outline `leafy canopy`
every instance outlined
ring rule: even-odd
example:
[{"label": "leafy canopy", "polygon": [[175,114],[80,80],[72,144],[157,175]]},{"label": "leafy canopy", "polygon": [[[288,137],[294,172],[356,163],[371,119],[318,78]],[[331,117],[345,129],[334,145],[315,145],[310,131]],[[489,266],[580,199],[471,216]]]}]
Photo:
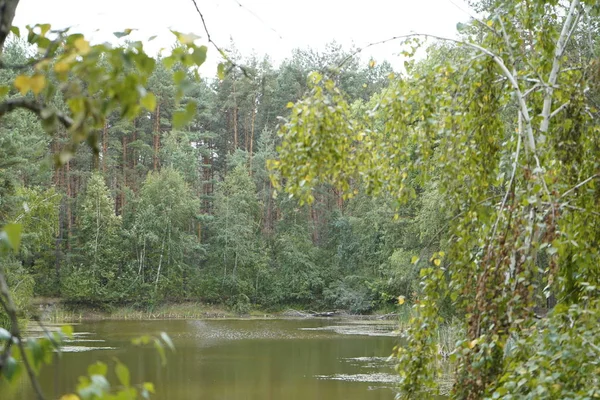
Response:
[{"label": "leafy canopy", "polygon": [[[573,393],[580,397],[593,392],[594,381],[577,381],[576,385],[549,387],[549,381],[527,381],[520,369],[528,367],[532,377],[547,367],[548,352],[556,348],[553,329],[583,352],[595,353],[599,338],[579,337],[580,333],[565,326],[571,314],[599,316],[596,301],[600,281],[598,276],[600,223],[596,210],[600,197],[597,189],[599,136],[596,107],[593,102],[595,79],[590,66],[594,64],[597,5],[594,1],[493,1],[487,6],[485,20],[461,25],[462,40],[448,40],[424,63],[406,62],[407,72],[393,78],[372,109],[354,114],[345,95],[330,76],[315,73],[309,80],[310,94],[290,107],[292,116],[280,131],[279,159],[271,161],[269,166],[286,180],[285,190],[302,201],[313,202],[315,186],[324,182],[333,184],[351,197],[358,181],[369,193],[390,193],[403,204],[428,182],[434,182],[444,200],[443,207],[454,215],[445,229],[448,252],[415,259],[422,279],[422,291],[406,336],[406,346],[398,350],[402,399],[427,398],[439,391],[440,357],[434,334],[442,320],[439,309],[449,299],[463,322],[464,337],[451,357],[455,368],[454,398],[509,398],[517,386],[520,394],[529,398],[562,398]],[[577,368],[595,369],[592,359],[581,360],[585,366],[566,356],[563,363],[555,362],[548,371],[556,382],[567,382]],[[557,301],[562,304],[549,315],[546,328],[537,327],[535,309]],[[403,43],[415,47],[414,34]],[[513,344],[519,349],[514,356],[507,351]],[[527,346],[538,352],[527,353]]]}]

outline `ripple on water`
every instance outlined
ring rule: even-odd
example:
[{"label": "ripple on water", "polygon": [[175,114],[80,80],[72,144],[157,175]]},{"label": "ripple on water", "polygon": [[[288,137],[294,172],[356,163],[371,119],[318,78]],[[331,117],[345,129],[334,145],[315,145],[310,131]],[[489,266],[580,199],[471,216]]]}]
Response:
[{"label": "ripple on water", "polygon": [[72,353],[83,352],[101,350],[113,350],[117,348],[115,347],[100,347],[78,346],[62,346],[60,349],[61,352],[66,353]]},{"label": "ripple on water", "polygon": [[393,374],[389,373],[374,373],[372,374],[345,374],[323,375],[315,375],[315,378],[319,379],[328,380],[332,380],[352,382],[382,383],[394,383],[398,382],[398,375]]},{"label": "ripple on water", "polygon": [[345,361],[351,365],[356,366],[361,368],[374,369],[378,369],[382,367],[391,367],[396,363],[393,359],[389,357],[354,357],[350,358],[342,358],[341,360]]},{"label": "ripple on water", "polygon": [[332,331],[338,334],[347,335],[378,336],[383,336],[394,337],[399,334],[395,331],[394,331],[392,326],[388,325],[333,325],[329,326],[304,328],[299,328],[300,330],[315,331]]},{"label": "ripple on water", "polygon": [[386,362],[390,360],[390,357],[353,357],[349,358],[343,358],[343,360],[351,361],[366,362]]}]

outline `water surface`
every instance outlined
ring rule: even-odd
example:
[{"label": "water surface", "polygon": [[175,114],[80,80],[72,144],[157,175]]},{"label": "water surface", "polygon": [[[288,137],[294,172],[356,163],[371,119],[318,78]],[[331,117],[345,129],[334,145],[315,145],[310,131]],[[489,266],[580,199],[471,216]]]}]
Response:
[{"label": "water surface", "polygon": [[[397,378],[392,365],[387,359],[397,341],[393,325],[371,321],[356,321],[329,319],[273,319],[265,320],[242,319],[230,320],[102,321],[75,325],[75,339],[67,344],[61,356],[56,358],[55,366],[44,369],[40,377],[42,385],[49,398],[57,398],[76,387],[77,377],[85,372],[89,364],[100,360],[112,365],[114,356],[130,367],[133,382],[152,381],[158,389],[154,399],[175,400],[200,399],[213,400],[304,399],[393,400]],[[168,355],[168,366],[164,369],[155,350],[135,347],[129,343],[132,338],[146,334],[156,334],[162,331],[168,332],[176,347],[176,353]],[[8,394],[4,387],[0,392],[0,398],[12,400],[34,398],[25,383]]]}]

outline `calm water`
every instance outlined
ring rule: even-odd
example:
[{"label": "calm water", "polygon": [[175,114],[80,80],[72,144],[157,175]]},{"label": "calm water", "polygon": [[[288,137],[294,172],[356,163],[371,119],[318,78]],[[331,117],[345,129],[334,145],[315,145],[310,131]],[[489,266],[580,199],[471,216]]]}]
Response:
[{"label": "calm water", "polygon": [[[280,320],[221,320],[103,321],[75,325],[76,339],[70,342],[56,362],[57,368],[47,368],[41,372],[41,383],[49,398],[58,398],[62,394],[72,391],[79,375],[84,374],[89,363],[100,360],[112,365],[114,356],[130,367],[133,382],[151,381],[155,383],[157,394],[152,398],[173,400],[202,399],[212,400],[301,399],[390,400],[394,398],[394,386],[397,379],[391,363],[385,360],[398,340],[392,331],[394,325],[362,321],[334,320],[330,319]],[[167,331],[176,346],[176,353],[169,355],[167,367],[163,369],[155,350],[137,348],[129,344],[131,338],[147,333],[157,333]],[[34,398],[24,383],[7,394],[6,388],[0,389],[0,398],[12,400]]]}]

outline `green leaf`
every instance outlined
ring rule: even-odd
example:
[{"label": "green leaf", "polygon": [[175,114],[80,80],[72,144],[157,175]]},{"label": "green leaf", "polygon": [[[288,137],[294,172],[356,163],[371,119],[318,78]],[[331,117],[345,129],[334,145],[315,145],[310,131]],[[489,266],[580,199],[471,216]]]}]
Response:
[{"label": "green leaf", "polygon": [[8,86],[0,86],[0,97],[3,97],[7,95],[10,89]]},{"label": "green leaf", "polygon": [[21,242],[22,224],[12,223],[4,226],[4,230],[6,234],[9,244],[14,251],[18,252]]},{"label": "green leaf", "polygon": [[183,33],[175,31],[171,31],[177,38],[180,43],[186,45],[192,45],[194,41],[200,38],[201,37],[192,33],[183,34]]},{"label": "green leaf", "polygon": [[47,32],[51,29],[51,25],[49,24],[38,24],[38,28],[39,27],[41,31],[41,35],[44,36],[45,36]]},{"label": "green leaf", "polygon": [[120,382],[123,386],[128,387],[130,386],[130,372],[128,368],[117,360],[117,364],[115,368],[115,372]]},{"label": "green leaf", "polygon": [[173,114],[173,119],[172,124],[174,129],[179,129],[183,127],[189,123],[194,117],[196,112],[196,103],[192,101],[188,102],[184,111],[178,111]]},{"label": "green leaf", "polygon": [[17,37],[20,37],[20,31],[19,27],[15,26],[13,26],[10,28],[10,32]]},{"label": "green leaf", "polygon": [[225,67],[224,63],[219,63],[217,67],[217,75],[219,80],[224,80],[225,76]]},{"label": "green leaf", "polygon": [[164,367],[166,364],[166,357],[164,348],[161,343],[158,339],[155,339],[154,342],[154,346],[158,353],[161,359],[161,363]]},{"label": "green leaf", "polygon": [[44,359],[45,354],[40,342],[34,339],[28,339],[26,346],[26,352],[28,349],[28,356],[29,354],[34,368],[37,369],[37,365],[38,367]]},{"label": "green leaf", "polygon": [[18,367],[19,365],[16,360],[12,357],[10,357],[6,360],[6,364],[2,367],[2,373],[6,378],[9,382],[16,376],[16,372],[18,371]]},{"label": "green leaf", "polygon": [[186,74],[185,71],[181,70],[179,70],[173,73],[173,78],[174,82],[176,85],[180,85],[182,81],[186,78]]},{"label": "green leaf", "polygon": [[134,29],[125,29],[124,31],[120,32],[113,32],[113,33],[115,37],[120,38],[130,35],[133,30]]},{"label": "green leaf", "polygon": [[65,325],[61,326],[61,332],[66,336],[69,338],[72,338],[73,336],[74,331],[72,326],[68,325]]},{"label": "green leaf", "polygon": [[142,97],[141,101],[141,105],[149,111],[153,112],[155,110],[156,106],[156,98],[154,94],[150,92],[148,92]]},{"label": "green leaf", "polygon": [[205,61],[207,57],[207,47],[205,46],[201,46],[196,48],[195,48],[192,55],[192,58],[195,64],[198,66],[202,65]]},{"label": "green leaf", "polygon": [[155,393],[155,388],[153,383],[151,382],[144,382],[143,384],[143,388],[147,391],[151,393]]},{"label": "green leaf", "polygon": [[88,366],[88,375],[92,376],[94,375],[98,375],[105,376],[107,372],[108,368],[106,364],[102,362],[98,361],[97,362]]},{"label": "green leaf", "polygon": [[150,342],[150,337],[147,335],[143,335],[143,336],[136,338],[135,338],[131,340],[132,344],[137,346],[142,345],[149,344]]}]

